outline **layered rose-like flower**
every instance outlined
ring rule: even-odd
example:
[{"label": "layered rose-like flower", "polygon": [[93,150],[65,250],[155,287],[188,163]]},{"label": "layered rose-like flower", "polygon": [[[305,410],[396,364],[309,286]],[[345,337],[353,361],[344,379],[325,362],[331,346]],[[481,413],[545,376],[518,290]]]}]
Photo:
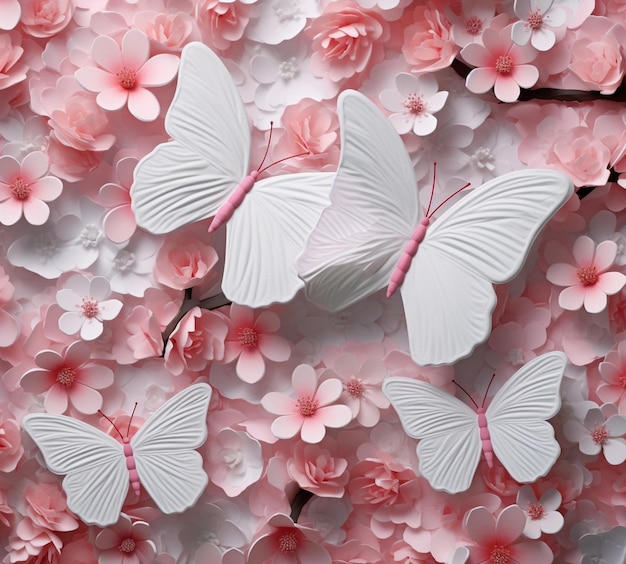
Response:
[{"label": "layered rose-like flower", "polygon": [[54,483],[49,484],[43,483],[41,484],[29,484],[24,489],[24,499],[27,505],[26,510],[27,517],[37,526],[46,529],[59,532],[65,532],[74,530],[79,527],[79,522],[68,512],[64,493],[58,484]]},{"label": "layered rose-like flower", "polygon": [[21,45],[21,35],[14,31],[0,34],[0,90],[8,88],[26,79],[28,69],[28,65],[23,59],[24,49]]},{"label": "layered rose-like flower", "polygon": [[406,483],[415,479],[415,472],[398,462],[374,458],[370,458],[358,462],[351,470],[352,479],[349,485],[350,496],[353,503],[359,505],[368,505],[374,507],[391,507],[399,497],[401,487]]},{"label": "layered rose-like flower", "polygon": [[596,246],[593,240],[586,236],[579,236],[574,244],[573,255],[576,266],[565,263],[559,263],[551,265],[546,273],[546,277],[550,282],[559,286],[567,286],[559,295],[559,305],[563,308],[569,310],[577,310],[584,306],[585,310],[591,313],[597,313],[605,309],[607,304],[607,296],[618,293],[626,283],[626,277],[623,273],[608,270],[613,266],[617,250],[616,244],[612,241],[604,241]]},{"label": "layered rose-like flower", "polygon": [[116,524],[99,532],[95,540],[95,545],[99,552],[99,564],[144,564],[148,562],[153,562],[156,554],[156,546],[150,538],[151,532],[149,524],[142,521],[132,522],[128,515],[122,514]]},{"label": "layered rose-like flower", "polygon": [[620,414],[626,414],[626,339],[622,339],[607,355],[604,360],[599,366],[599,370],[603,383],[598,387],[597,392],[598,396],[602,401],[614,403],[618,406]]},{"label": "layered rose-like flower", "polygon": [[256,15],[257,10],[253,3],[246,1],[241,2],[235,1],[203,0],[199,0],[195,5],[195,17],[201,32],[203,39],[212,49],[225,50],[233,43],[241,39],[252,17]]},{"label": "layered rose-like flower", "polygon": [[137,14],[134,19],[135,26],[140,29],[152,40],[160,43],[170,50],[177,51],[181,51],[185,44],[198,33],[194,20],[190,15],[182,11],[174,13],[165,13],[150,11],[142,11]]},{"label": "layered rose-like flower", "polygon": [[291,478],[295,480],[301,488],[321,497],[343,497],[345,488],[349,480],[348,463],[346,459],[334,457],[329,450],[316,445],[297,443],[292,456],[287,462],[287,469]]},{"label": "layered rose-like flower", "polygon": [[27,34],[37,38],[47,38],[57,34],[63,30],[68,25],[72,18],[73,12],[73,2],[70,0],[22,0],[22,6],[20,23],[22,28]]},{"label": "layered rose-like flower", "polygon": [[287,439],[299,434],[304,442],[311,443],[318,443],[323,439],[326,433],[326,427],[339,428],[348,424],[352,418],[351,410],[345,405],[340,404],[334,405],[341,395],[342,389],[341,382],[335,378],[325,379],[318,387],[316,371],[313,367],[302,364],[295,369],[292,375],[292,382],[295,398],[278,392],[270,392],[262,398],[262,405],[269,412],[279,416],[272,424],[271,429],[273,434],[280,439]]},{"label": "layered rose-like flower", "polygon": [[0,410],[0,472],[6,473],[14,471],[24,452],[21,439],[21,429],[18,423],[13,419],[4,416]]},{"label": "layered rose-like flower", "polygon": [[144,121],[153,121],[159,116],[160,105],[156,97],[148,88],[162,86],[173,80],[178,69],[179,58],[171,54],[159,54],[150,58],[150,46],[148,37],[141,30],[131,29],[124,35],[121,48],[113,38],[106,36],[97,37],[92,46],[92,57],[98,67],[85,66],[76,71],[75,76],[82,87],[89,91],[98,93],[96,100],[99,106],[106,110],[113,111],[118,110],[127,105],[131,114],[138,119]]},{"label": "layered rose-like flower", "polygon": [[32,225],[41,225],[46,222],[50,214],[50,210],[46,202],[54,200],[60,196],[63,188],[62,182],[54,176],[47,176],[49,161],[45,154],[41,152],[31,152],[21,162],[9,155],[0,156],[0,223],[7,225],[13,225],[24,215],[25,219]]},{"label": "layered rose-like flower", "polygon": [[102,397],[99,391],[112,385],[114,380],[113,371],[107,367],[90,362],[91,351],[89,344],[83,341],[76,341],[67,347],[63,354],[58,353],[52,350],[44,350],[36,355],[35,362],[38,367],[27,371],[20,380],[21,387],[29,393],[40,394],[47,392],[44,405],[47,412],[58,414],[65,413],[69,405],[81,413],[89,414],[96,413],[102,406]]},{"label": "layered rose-like flower", "polygon": [[316,76],[327,76],[333,81],[339,81],[363,72],[369,67],[383,58],[383,45],[388,35],[388,26],[384,19],[374,11],[365,10],[351,0],[340,0],[329,3],[323,13],[311,21],[306,33],[312,38],[311,68]]}]

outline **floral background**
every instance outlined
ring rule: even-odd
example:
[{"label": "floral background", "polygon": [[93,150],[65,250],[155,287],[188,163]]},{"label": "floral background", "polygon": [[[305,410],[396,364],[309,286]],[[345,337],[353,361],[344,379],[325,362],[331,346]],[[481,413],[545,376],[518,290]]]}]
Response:
[{"label": "floral background", "polygon": [[[274,564],[485,562],[493,563],[622,562],[626,551],[626,392],[626,178],[626,129],[625,88],[626,3],[622,0],[413,1],[401,0],[0,0],[0,285],[0,552],[4,562],[94,563],[185,562]],[[309,155],[274,166],[270,172],[335,171],[340,153],[336,97],[343,90],[354,87],[376,102],[401,135],[413,160],[422,199],[427,199],[437,161],[436,196],[440,201],[467,181],[475,186],[509,171],[528,167],[558,169],[570,177],[578,190],[544,229],[518,278],[497,288],[498,300],[489,340],[456,366],[419,367],[410,360],[400,297],[377,294],[340,313],[327,313],[298,295],[292,302],[257,311],[226,302],[220,290],[224,234],[208,235],[206,220],[157,237],[136,226],[129,194],[136,162],[167,138],[163,118],[173,96],[181,49],[191,41],[201,41],[217,52],[229,69],[250,114],[253,164],[261,161],[273,120],[272,160],[307,151]],[[516,484],[498,463],[490,471],[482,461],[470,490],[455,496],[433,490],[418,471],[414,440],[407,437],[380,386],[387,375],[422,378],[454,394],[453,377],[478,399],[495,372],[494,391],[528,360],[552,350],[565,351],[569,361],[561,389],[563,407],[552,422],[563,453],[548,475],[531,485]],[[196,506],[181,515],[162,515],[146,494],[129,495],[119,522],[105,529],[85,525],[67,509],[60,478],[47,471],[34,443],[20,428],[28,412],[64,413],[116,435],[99,408],[119,426],[128,425],[134,402],[139,402],[130,435],[169,397],[198,380],[213,386],[206,443],[200,449],[210,483]],[[315,425],[287,427],[281,408],[303,396],[303,383],[316,394]]]}]

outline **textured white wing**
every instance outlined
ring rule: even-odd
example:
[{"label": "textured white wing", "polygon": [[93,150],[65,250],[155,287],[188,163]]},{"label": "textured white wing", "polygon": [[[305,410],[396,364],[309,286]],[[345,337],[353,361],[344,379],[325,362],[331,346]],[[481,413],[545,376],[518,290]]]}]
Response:
[{"label": "textured white wing", "polygon": [[164,514],[184,511],[195,503],[204,490],[208,482],[208,478],[202,467],[202,456],[194,450],[203,444],[207,436],[206,416],[212,388],[206,384],[195,384],[183,390],[162,405],[142,427],[131,441],[136,466],[141,484]]},{"label": "textured white wing", "polygon": [[513,478],[520,482],[531,482],[547,474],[560,454],[560,447],[554,436],[554,429],[546,420],[555,415],[561,407],[560,385],[567,361],[566,355],[560,351],[542,355],[530,361],[514,374],[498,392],[485,412],[494,453]]},{"label": "textured white wing", "polygon": [[414,258],[401,288],[401,293],[405,312],[411,357],[419,366],[449,364],[469,355],[478,343],[482,342],[489,336],[491,325],[491,315],[496,303],[496,296],[491,283],[484,278],[456,264],[443,255],[426,248],[420,248]]},{"label": "textured white wing", "polygon": [[212,216],[239,183],[248,173],[250,142],[249,126],[243,103],[228,71],[217,55],[208,47],[197,41],[185,46],[182,53],[177,88],[165,120],[166,131],[173,137],[173,141],[162,143],[140,161],[135,170],[131,192],[132,206],[138,225],[153,233],[166,233],[183,225]]},{"label": "textured white wing", "polygon": [[62,484],[67,496],[67,507],[86,523],[104,527],[117,522],[129,485],[129,477],[122,445],[114,439],[97,429],[81,421],[61,415],[43,414],[28,414],[23,421],[23,426],[41,450],[48,468],[51,472],[61,475],[66,475]]},{"label": "textured white wing", "polygon": [[338,113],[341,126],[342,154],[330,197],[331,205],[324,210],[298,261],[298,273],[305,282],[308,298],[333,311],[344,308],[387,285],[396,262],[419,220],[417,187],[412,166],[401,139],[387,119],[373,103],[356,91],[343,91],[338,100]]},{"label": "textured white wing", "polygon": [[275,302],[283,303],[291,300],[303,286],[303,281],[297,276],[296,258],[301,253],[307,238],[317,221],[323,209],[329,202],[328,196],[335,173],[300,173],[274,177],[258,181],[227,224],[227,246],[222,291],[230,301],[254,308],[266,307]]},{"label": "textured white wing", "polygon": [[396,410],[406,433],[413,438],[420,440],[417,450],[420,472],[429,482],[434,489],[455,493],[467,490],[470,486],[481,455],[481,443],[476,413],[469,407],[453,396],[427,383],[406,378],[396,377],[384,380],[383,391]]},{"label": "textured white wing", "polygon": [[473,190],[449,209],[430,226],[418,252],[428,249],[436,250],[458,264],[473,271],[494,283],[504,283],[513,278],[522,267],[531,245],[542,228],[573,192],[573,184],[567,176],[557,171],[528,169],[516,171],[498,177]]}]

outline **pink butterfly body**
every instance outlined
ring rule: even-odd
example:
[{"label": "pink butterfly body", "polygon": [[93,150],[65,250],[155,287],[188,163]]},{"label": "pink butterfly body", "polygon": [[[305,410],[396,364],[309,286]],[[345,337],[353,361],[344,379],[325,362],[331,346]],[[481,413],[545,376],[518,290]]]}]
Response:
[{"label": "pink butterfly body", "polygon": [[227,199],[220,207],[216,213],[212,222],[208,229],[209,233],[213,232],[230,219],[239,206],[243,203],[245,197],[251,190],[255,183],[259,173],[257,170],[254,170],[243,179]]},{"label": "pink butterfly body", "polygon": [[482,450],[489,468],[493,468],[493,450],[485,412],[487,411],[482,407],[477,409],[478,419],[478,423],[480,435]]},{"label": "pink butterfly body", "polygon": [[123,442],[123,451],[126,458],[126,466],[128,470],[130,483],[134,493],[138,496],[140,495],[140,483],[135,461],[133,454],[133,450],[128,437],[124,437]]},{"label": "pink butterfly body", "polygon": [[426,234],[430,221],[429,216],[424,216],[419,223],[413,233],[411,238],[407,244],[392,274],[386,293],[387,298],[392,296],[402,284],[411,264],[413,258],[416,254],[420,244],[423,240]]}]

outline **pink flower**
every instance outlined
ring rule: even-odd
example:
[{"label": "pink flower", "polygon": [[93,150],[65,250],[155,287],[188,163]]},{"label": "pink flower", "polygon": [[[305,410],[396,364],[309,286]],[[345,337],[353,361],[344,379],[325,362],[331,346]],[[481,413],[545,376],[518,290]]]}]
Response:
[{"label": "pink flower", "polygon": [[461,55],[467,63],[476,67],[468,75],[466,79],[466,86],[472,93],[483,94],[493,87],[496,98],[504,102],[513,102],[519,98],[520,88],[530,88],[537,82],[539,75],[537,67],[527,64],[536,57],[537,53],[530,45],[522,46],[516,45],[511,38],[511,29],[509,25],[500,30],[491,27],[486,29],[483,34],[483,45],[472,43],[463,48]]},{"label": "pink flower", "polygon": [[322,448],[318,445],[305,444],[298,442],[294,449],[293,455],[287,462],[287,469],[290,477],[296,481],[301,488],[321,497],[343,497],[349,478],[349,472],[347,472],[348,463],[346,459],[334,457],[329,450]]},{"label": "pink flower", "polygon": [[367,505],[375,507],[392,507],[401,495],[401,489],[403,485],[415,479],[415,472],[397,461],[369,458],[357,463],[351,470],[352,479],[349,485],[351,501],[356,505]]},{"label": "pink flower", "polygon": [[10,562],[19,562],[28,561],[36,564],[53,563],[58,559],[63,543],[59,536],[47,528],[38,526],[29,518],[21,518],[15,528],[15,534],[10,536],[8,544],[6,548],[10,554],[11,559]]},{"label": "pink flower", "polygon": [[204,283],[211,284],[215,281],[217,275],[214,268],[218,260],[218,255],[214,248],[205,241],[187,232],[180,232],[175,234],[168,236],[157,254],[154,269],[155,279],[160,283],[174,289],[181,290],[197,286]]},{"label": "pink flower", "polygon": [[324,380],[318,387],[317,382],[317,375],[314,368],[308,365],[300,364],[294,371],[292,375],[292,385],[295,392],[296,398],[277,392],[270,392],[263,397],[261,402],[266,411],[280,416],[272,424],[271,429],[273,434],[280,439],[290,438],[300,433],[302,440],[312,444],[320,442],[326,434],[326,427],[339,428],[348,424],[352,418],[351,410],[346,405],[331,405],[339,399],[342,391],[341,382],[335,378]]},{"label": "pink flower", "polygon": [[256,314],[255,310],[234,304],[230,307],[230,319],[228,335],[226,338],[223,362],[228,363],[237,359],[236,372],[238,377],[243,381],[251,384],[257,382],[264,376],[266,369],[265,359],[275,362],[284,362],[291,356],[291,347],[288,341],[282,336],[275,334],[280,329],[280,319],[277,314],[270,310],[266,310]]},{"label": "pink flower", "polygon": [[251,18],[257,14],[257,8],[253,4],[237,1],[199,0],[195,6],[195,17],[201,32],[204,42],[212,48],[221,51],[226,50],[233,43],[242,38]]},{"label": "pink flower", "polygon": [[82,67],[74,73],[79,83],[87,90],[98,93],[96,100],[99,106],[108,111],[118,110],[127,105],[131,114],[141,121],[153,121],[159,116],[160,106],[156,97],[147,87],[163,86],[175,78],[180,58],[171,54],[159,54],[150,58],[150,45],[148,37],[140,30],[131,29],[124,35],[121,48],[115,40],[107,36],[98,36],[92,46],[92,56],[98,67]]},{"label": "pink flower", "polygon": [[476,42],[481,43],[482,32],[487,26],[493,17],[495,12],[495,4],[489,0],[461,0],[461,14],[458,15],[451,10],[449,14],[449,19],[452,24],[450,31],[451,37],[458,46],[463,47],[470,43]]},{"label": "pink flower", "polygon": [[246,561],[249,564],[331,564],[331,559],[328,553],[318,541],[315,532],[296,523],[289,516],[278,513],[268,519],[268,525],[275,530],[260,537],[253,542],[248,553]]},{"label": "pink flower", "polygon": [[14,225],[23,215],[28,222],[33,225],[41,225],[46,222],[51,211],[45,202],[51,201],[60,196],[63,187],[62,183],[58,178],[46,175],[49,165],[48,159],[43,152],[31,152],[21,162],[9,155],[0,156],[0,223],[7,225]]},{"label": "pink flower", "polygon": [[160,43],[170,50],[181,51],[184,46],[197,32],[194,20],[189,14],[183,12],[169,13],[150,12],[145,11],[137,14],[134,20],[135,26],[142,30],[152,40]]},{"label": "pink flower", "polygon": [[19,424],[13,419],[4,416],[0,410],[0,472],[8,473],[14,471],[24,452],[21,439],[21,430]]},{"label": "pink flower", "polygon": [[573,255],[576,266],[564,263],[551,264],[546,273],[546,277],[550,282],[559,286],[567,286],[559,295],[559,304],[563,309],[572,310],[577,310],[584,306],[589,313],[597,313],[605,309],[607,304],[607,295],[612,295],[618,293],[626,283],[626,276],[620,272],[609,271],[615,260],[618,246],[612,241],[603,241],[597,247],[592,239],[586,236],[579,236],[574,244]]},{"label": "pink flower", "polygon": [[542,533],[553,534],[557,533],[563,527],[564,521],[563,515],[556,510],[561,506],[562,501],[562,497],[559,491],[553,488],[546,490],[538,501],[531,485],[525,485],[520,488],[517,497],[517,505],[526,513],[526,524],[523,532],[524,536],[532,539],[536,539],[540,538]]},{"label": "pink flower", "polygon": [[[12,30],[18,24],[21,13],[21,8],[19,0],[2,0],[0,3],[0,29],[5,31]],[[1,48],[0,52],[2,52]]]},{"label": "pink flower", "polygon": [[412,66],[412,70],[419,73],[436,71],[448,67],[459,52],[459,48],[453,41],[450,34],[450,24],[443,14],[430,1],[423,5],[417,5],[413,12],[413,19],[415,23],[406,27],[404,31],[404,42],[402,46],[402,52],[407,62]]},{"label": "pink flower", "polygon": [[216,360],[221,362],[225,353],[225,341],[228,331],[228,319],[221,313],[194,307],[183,317],[175,331],[171,334],[165,350],[165,367],[175,375],[180,375],[185,369],[196,373],[205,369],[210,362]]},{"label": "pink flower", "polygon": [[[8,88],[26,79],[27,73],[29,66],[23,59],[24,49],[21,45],[22,39],[20,34],[16,32],[0,33],[0,90]],[[2,19],[0,12],[0,20]]]},{"label": "pink flower", "polygon": [[67,510],[65,495],[58,484],[54,483],[48,484],[45,483],[41,484],[31,484],[25,487],[23,494],[27,505],[26,514],[28,518],[32,521],[34,525],[50,530],[61,532],[65,532],[74,530],[78,528],[79,523]]},{"label": "pink flower", "polygon": [[103,227],[106,237],[114,243],[121,243],[130,239],[135,232],[137,225],[135,217],[131,207],[130,189],[133,179],[133,172],[138,160],[133,157],[126,157],[119,160],[116,165],[117,183],[107,183],[100,188],[99,195],[99,201],[105,208],[109,209],[103,220]]},{"label": "pink flower", "polygon": [[145,564],[153,561],[156,551],[156,546],[150,538],[151,534],[149,523],[141,521],[132,522],[128,515],[122,514],[116,524],[101,531],[95,539],[95,546],[100,552],[98,560],[100,564]]},{"label": "pink flower", "polygon": [[4,268],[0,266],[0,347],[9,347],[16,341],[20,334],[20,324],[16,315],[12,315],[7,309],[12,310],[11,303],[14,297],[15,287],[10,281],[8,276],[5,272]]},{"label": "pink flower", "polygon": [[69,405],[81,413],[88,414],[96,413],[102,406],[102,396],[98,390],[104,389],[112,385],[114,381],[113,372],[108,367],[94,364],[90,362],[91,348],[89,344],[83,341],[76,341],[68,346],[62,355],[52,350],[45,350],[38,353],[34,359],[38,367],[27,371],[20,380],[21,387],[28,392],[36,394],[47,392],[44,403],[46,411],[50,413],[61,414],[66,412]]},{"label": "pink flower", "polygon": [[526,45],[529,41],[538,51],[547,51],[554,46],[556,39],[555,33],[550,28],[558,28],[566,24],[568,14],[564,8],[554,5],[554,0],[515,0],[514,9],[516,16],[523,20],[514,23],[511,30],[512,38],[517,45]]},{"label": "pink flower", "polygon": [[469,511],[465,519],[465,526],[470,537],[476,544],[468,547],[470,551],[469,564],[490,563],[500,562],[506,564],[514,562],[540,564],[550,564],[553,560],[553,555],[549,547],[543,541],[516,542],[522,534],[526,523],[526,518],[522,509],[515,504],[504,508],[496,520],[491,512],[485,507],[478,507]]},{"label": "pink flower", "polygon": [[597,392],[598,397],[604,402],[610,402],[618,405],[620,414],[626,414],[626,339],[622,339],[608,354],[599,366],[599,370],[603,383],[598,387]]},{"label": "pink flower", "polygon": [[59,290],[56,295],[57,302],[65,312],[59,319],[59,328],[68,335],[73,335],[80,332],[80,337],[85,340],[93,340],[99,337],[103,331],[103,322],[114,319],[122,309],[122,302],[116,299],[107,299],[111,293],[109,283],[105,278],[97,276],[91,279],[81,274],[75,274],[66,281],[66,288]]},{"label": "pink flower", "polygon": [[73,10],[73,3],[69,0],[22,0],[21,27],[28,35],[39,38],[47,38],[57,34],[61,31],[68,25],[72,18]]},{"label": "pink flower", "polygon": [[388,27],[384,19],[375,12],[363,9],[356,3],[351,0],[340,0],[327,4],[323,14],[312,20],[306,32],[312,39],[311,69],[314,75],[320,77],[327,76],[333,81],[337,82],[363,72],[384,57],[383,45],[388,35]]}]

